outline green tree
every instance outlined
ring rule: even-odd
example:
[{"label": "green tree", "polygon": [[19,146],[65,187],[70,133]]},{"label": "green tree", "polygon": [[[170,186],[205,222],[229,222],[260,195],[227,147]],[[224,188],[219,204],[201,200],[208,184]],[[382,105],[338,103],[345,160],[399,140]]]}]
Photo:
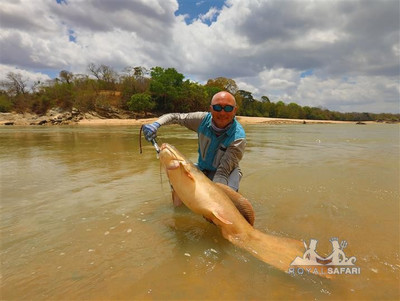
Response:
[{"label": "green tree", "polygon": [[66,82],[67,84],[71,84],[74,76],[73,73],[70,72],[65,70],[61,70],[63,71],[60,71],[59,75],[60,79],[62,82]]},{"label": "green tree", "polygon": [[271,103],[270,99],[266,96],[262,96],[261,99],[262,102]]},{"label": "green tree", "polygon": [[237,85],[235,81],[232,79],[227,78],[223,77],[216,77],[218,78],[208,80],[206,86],[212,87],[216,87],[220,89],[222,92],[222,90],[230,92],[233,95],[235,95],[238,91],[239,90]]},{"label": "green tree", "polygon": [[106,90],[115,90],[116,88],[116,83],[118,78],[118,74],[109,66],[102,64],[100,66],[96,66],[93,62],[88,65],[88,69],[93,76],[98,80],[99,88],[99,89]]},{"label": "green tree", "polygon": [[256,111],[255,100],[251,92],[243,90],[238,90],[235,96],[236,100],[240,100],[241,104],[239,107],[239,111],[237,112],[241,115],[250,116],[255,116],[260,115],[256,113]]},{"label": "green tree", "polygon": [[13,105],[11,100],[7,94],[5,93],[0,93],[0,112],[4,113],[6,112],[10,112],[12,108]]},{"label": "green tree", "polygon": [[304,113],[302,109],[302,107],[297,104],[292,102],[287,107],[287,114],[288,118],[295,119],[304,119],[305,114]]},{"label": "green tree", "polygon": [[56,105],[61,108],[66,110],[71,109],[74,103],[76,91],[76,87],[65,82],[55,81],[54,85],[53,86],[48,88],[47,91],[47,96],[54,100],[55,104]]},{"label": "green tree", "polygon": [[149,73],[147,69],[143,67],[126,67],[124,70],[124,74],[120,77],[119,86],[119,90],[121,93],[121,100],[120,107],[124,109],[128,109],[127,103],[129,102],[133,94],[140,93],[149,92],[150,78],[147,76]]},{"label": "green tree", "polygon": [[215,86],[210,86],[206,84],[205,86],[204,84],[204,89],[207,95],[208,101],[210,103],[213,96],[217,93],[221,91],[223,91],[223,89],[219,87]]},{"label": "green tree", "polygon": [[283,101],[278,101],[276,104],[276,117],[281,118],[288,118],[288,111],[286,105]]},{"label": "green tree", "polygon": [[165,69],[157,66],[151,69],[151,73],[150,90],[155,99],[157,104],[156,108],[161,111],[166,112],[179,110],[179,107],[177,105],[181,96],[183,82],[184,76],[173,68]]},{"label": "green tree", "polygon": [[182,88],[182,92],[180,98],[180,102],[179,104],[181,108],[180,112],[199,111],[205,111],[209,109],[210,99],[206,90],[205,87],[197,83],[186,80],[183,84]]},{"label": "green tree", "polygon": [[54,104],[54,103],[50,97],[48,95],[44,94],[37,94],[34,98],[32,103],[31,106],[31,110],[37,114],[42,115],[44,115]]},{"label": "green tree", "polygon": [[138,93],[131,96],[131,100],[128,102],[128,106],[131,111],[140,112],[144,112],[146,117],[147,116],[147,112],[151,111],[155,106],[156,104],[155,102],[148,93]]}]

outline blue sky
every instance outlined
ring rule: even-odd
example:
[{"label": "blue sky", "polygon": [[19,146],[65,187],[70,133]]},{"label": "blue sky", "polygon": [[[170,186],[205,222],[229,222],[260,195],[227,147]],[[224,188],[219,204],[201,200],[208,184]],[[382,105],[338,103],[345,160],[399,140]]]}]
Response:
[{"label": "blue sky", "polygon": [[[199,16],[204,15],[213,7],[219,10],[222,8],[225,2],[224,0],[179,0],[179,9],[175,13],[175,15],[188,15],[188,19],[185,19],[186,23],[188,24],[192,23],[193,20],[198,18]],[[206,24],[210,25],[211,20],[207,20]]]},{"label": "blue sky", "polygon": [[57,77],[61,70],[67,70],[76,74],[88,74],[87,68],[90,63],[106,65],[121,73],[126,67],[142,66],[149,69],[156,66],[167,68],[172,67],[189,79],[204,84],[207,80],[222,76],[233,79],[239,88],[250,92],[258,99],[265,95],[272,101],[294,102],[304,106],[315,106],[343,112],[384,112],[399,113],[400,109],[400,2],[396,0],[356,0],[346,1],[326,0],[322,1],[304,0],[143,0],[3,0],[0,9],[0,48],[0,80],[4,79],[8,72],[17,72],[31,82],[39,80],[44,81]]}]

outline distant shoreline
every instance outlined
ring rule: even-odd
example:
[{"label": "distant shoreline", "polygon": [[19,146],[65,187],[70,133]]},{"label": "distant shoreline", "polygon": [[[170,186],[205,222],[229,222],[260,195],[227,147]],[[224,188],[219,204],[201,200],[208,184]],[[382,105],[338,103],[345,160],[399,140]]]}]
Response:
[{"label": "distant shoreline", "polygon": [[[260,117],[237,116],[237,120],[243,125],[264,124],[356,124],[356,121],[344,121],[322,120],[293,119],[274,118]],[[140,125],[154,122],[159,118],[146,118],[142,119],[83,119],[78,122],[78,125],[94,125],[92,126],[101,125]],[[362,122],[368,124],[378,124],[378,122],[372,121]]]},{"label": "distant shoreline", "polygon": [[[112,118],[103,118],[89,114],[72,116],[69,114],[52,114],[44,116],[39,116],[32,114],[0,113],[0,126],[20,126],[55,125],[67,125],[90,126],[108,126],[131,125],[141,125],[154,122],[158,119],[157,117],[145,118]],[[288,124],[373,124],[385,124],[389,122],[365,121],[361,122],[351,121],[320,120],[298,119],[271,118],[265,117],[259,117],[237,116],[237,120],[244,125],[268,124],[273,125]]]}]

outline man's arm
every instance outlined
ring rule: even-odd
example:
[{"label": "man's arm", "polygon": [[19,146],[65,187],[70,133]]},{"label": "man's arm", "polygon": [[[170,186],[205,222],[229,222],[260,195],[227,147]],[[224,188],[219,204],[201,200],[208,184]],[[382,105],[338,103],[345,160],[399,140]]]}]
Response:
[{"label": "man's arm", "polygon": [[238,139],[233,141],[224,154],[221,159],[213,180],[214,182],[218,182],[227,185],[228,183],[228,178],[233,169],[239,166],[239,162],[243,156],[246,144],[246,139]]},{"label": "man's arm", "polygon": [[171,113],[163,115],[156,121],[159,125],[178,124],[187,127],[187,128],[197,132],[197,130],[202,120],[208,112],[194,112],[192,113]]}]

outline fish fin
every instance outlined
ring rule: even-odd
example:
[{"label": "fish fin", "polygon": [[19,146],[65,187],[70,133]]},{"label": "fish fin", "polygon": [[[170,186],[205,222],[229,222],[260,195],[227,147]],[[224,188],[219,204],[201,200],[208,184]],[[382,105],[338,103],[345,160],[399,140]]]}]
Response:
[{"label": "fish fin", "polygon": [[232,202],[239,211],[243,217],[247,220],[249,224],[253,226],[254,225],[255,215],[254,210],[249,200],[228,186],[224,184],[216,182],[217,183],[213,183],[220,188],[231,200]]},{"label": "fish fin", "polygon": [[178,163],[183,167],[183,169],[189,178],[193,180],[194,182],[194,178],[190,170],[190,164],[185,163],[181,162]]},{"label": "fish fin", "polygon": [[172,197],[173,205],[176,207],[181,206],[183,203],[179,197],[173,189],[172,191]]},{"label": "fish fin", "polygon": [[226,219],[222,216],[216,211],[212,211],[213,215],[220,221],[225,224],[233,224],[232,222]]}]

